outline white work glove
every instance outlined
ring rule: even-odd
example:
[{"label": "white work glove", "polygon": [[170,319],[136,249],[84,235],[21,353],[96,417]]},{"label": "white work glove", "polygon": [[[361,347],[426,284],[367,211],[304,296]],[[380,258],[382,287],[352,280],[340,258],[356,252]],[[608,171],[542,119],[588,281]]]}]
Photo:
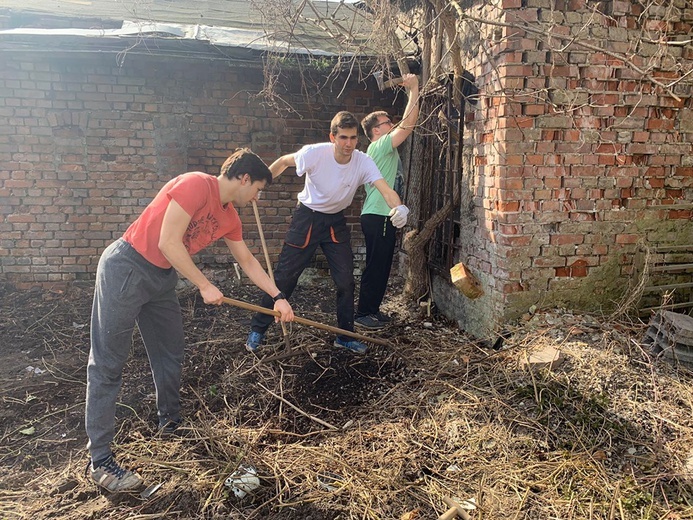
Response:
[{"label": "white work glove", "polygon": [[391,222],[395,227],[399,229],[403,227],[407,222],[407,217],[409,213],[409,209],[404,205],[400,205],[390,211],[389,215]]}]

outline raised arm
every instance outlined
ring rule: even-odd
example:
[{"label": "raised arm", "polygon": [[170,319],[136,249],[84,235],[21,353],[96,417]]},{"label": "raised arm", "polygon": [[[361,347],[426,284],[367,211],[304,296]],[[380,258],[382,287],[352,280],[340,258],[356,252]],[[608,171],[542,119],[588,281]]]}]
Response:
[{"label": "raised arm", "polygon": [[273,162],[269,167],[269,168],[272,173],[272,177],[275,178],[282,174],[286,168],[291,167],[295,167],[296,163],[294,158],[294,154],[288,154],[283,156],[282,156]]},{"label": "raised arm", "polygon": [[413,131],[416,125],[419,113],[419,88],[418,77],[413,74],[404,74],[403,79],[402,86],[408,89],[408,99],[403,118],[395,129],[390,132],[393,149],[396,148],[403,143],[406,139]]}]

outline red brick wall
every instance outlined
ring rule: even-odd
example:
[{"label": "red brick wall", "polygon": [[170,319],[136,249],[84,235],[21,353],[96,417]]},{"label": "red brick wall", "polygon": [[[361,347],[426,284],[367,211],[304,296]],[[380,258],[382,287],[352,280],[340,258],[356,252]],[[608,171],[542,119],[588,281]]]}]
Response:
[{"label": "red brick wall", "polygon": [[[249,146],[269,163],[284,153],[296,151],[301,145],[328,140],[329,120],[338,110],[352,110],[359,119],[373,109],[393,109],[393,92],[379,93],[373,86],[351,80],[340,98],[342,81],[321,89],[306,75],[290,74],[282,98],[295,109],[278,114],[258,96],[264,81],[257,63],[247,66],[219,61],[198,61],[126,54],[120,67],[114,55],[42,53],[15,53],[3,51],[0,55],[0,253],[0,278],[20,286],[60,283],[92,279],[101,251],[124,231],[167,180],[185,171],[200,170],[217,175],[222,162],[236,147]],[[276,259],[302,180],[290,171],[281,176],[258,203],[271,256]],[[252,208],[241,210],[248,246],[261,257],[261,249]],[[228,267],[229,255],[220,247],[211,247],[196,259],[203,264]],[[353,245],[361,260],[363,249],[358,217],[360,197],[352,206]],[[311,96],[303,95],[307,86]]]},{"label": "red brick wall", "polygon": [[[693,68],[693,45],[663,46],[645,43],[645,39],[689,40],[693,23],[693,9],[684,0],[667,1],[668,9],[633,1],[600,2],[598,7],[610,10],[602,16],[583,0],[557,1],[551,10],[543,0],[503,1],[501,10],[487,6],[473,15],[501,23],[482,26],[481,39],[466,42],[465,65],[476,78],[480,93],[479,104],[467,107],[465,152],[469,189],[474,193],[475,211],[470,233],[461,240],[468,246],[461,256],[482,278],[488,295],[473,302],[463,300],[463,327],[476,320],[485,323],[478,330],[488,328],[490,316],[500,322],[526,312],[530,305],[557,305],[594,310],[612,307],[628,288],[638,241],[650,246],[693,243],[693,157],[693,84],[689,77],[668,92],[635,70],[633,65],[663,83],[671,82]],[[630,64],[613,56],[613,52],[628,57]],[[567,36],[550,39],[547,34]]]}]

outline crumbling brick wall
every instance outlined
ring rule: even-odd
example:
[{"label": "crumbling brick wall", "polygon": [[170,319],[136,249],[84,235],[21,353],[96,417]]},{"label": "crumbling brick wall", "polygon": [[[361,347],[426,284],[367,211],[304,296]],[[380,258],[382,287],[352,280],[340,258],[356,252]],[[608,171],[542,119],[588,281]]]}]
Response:
[{"label": "crumbling brick wall", "polygon": [[[289,88],[278,93],[292,110],[278,114],[258,96],[263,87],[263,73],[257,63],[196,60],[123,53],[120,65],[113,54],[54,52],[3,52],[0,56],[0,212],[0,279],[22,287],[92,279],[100,253],[111,241],[120,236],[167,180],[185,171],[200,170],[216,175],[225,158],[237,147],[249,146],[268,163],[306,144],[328,140],[330,118],[339,110],[352,110],[359,119],[373,109],[386,108],[394,112],[392,91],[380,94],[377,89],[351,79],[341,98],[338,90],[311,85],[309,77],[290,72],[284,79]],[[303,180],[290,171],[281,176],[262,196],[259,206],[271,258],[275,261]],[[261,246],[251,206],[240,211],[246,240],[252,252],[262,258]],[[229,256],[224,247],[210,247],[196,258],[200,264],[228,269]],[[358,263],[364,255],[358,216],[361,197],[353,203],[349,217]]]},{"label": "crumbling brick wall", "polygon": [[[454,296],[441,280],[437,280],[438,294],[465,329],[482,333],[526,312],[531,305],[560,305],[591,310],[612,308],[628,289],[637,247],[691,243],[693,198],[693,109],[690,78],[671,85],[693,67],[693,46],[689,43],[693,19],[693,8],[684,0],[650,4],[633,0],[594,3],[581,0],[501,0],[496,8],[472,13],[477,19],[486,17],[491,23],[466,33],[464,66],[475,76],[480,95],[478,105],[468,105],[465,128],[465,164],[470,190],[475,194],[474,231],[459,240],[465,245],[460,255],[481,278],[488,295],[473,301]],[[659,40],[679,43],[658,45]]]}]

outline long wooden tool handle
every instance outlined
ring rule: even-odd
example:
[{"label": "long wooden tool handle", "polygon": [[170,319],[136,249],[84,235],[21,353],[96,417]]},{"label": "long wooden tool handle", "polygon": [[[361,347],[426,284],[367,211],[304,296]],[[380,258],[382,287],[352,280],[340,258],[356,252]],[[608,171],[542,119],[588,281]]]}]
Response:
[{"label": "long wooden tool handle", "polygon": [[[253,209],[263,250],[267,267],[268,274],[272,282],[275,283],[275,281],[266,243],[258,209],[255,198],[252,202]],[[289,349],[290,347],[288,337],[288,332],[285,323],[281,321],[281,326],[286,345]]]},{"label": "long wooden tool handle", "polygon": [[[362,335],[355,332],[324,324],[307,319],[295,316],[294,321],[300,324],[308,325],[341,335],[352,337],[364,341],[392,348],[392,344],[385,340]],[[225,303],[248,310],[274,316],[282,315],[277,311],[260,306],[237,300],[225,297],[221,299]]]},{"label": "long wooden tool handle", "polygon": [[252,199],[252,204],[256,221],[261,242],[264,254],[267,267],[268,275],[274,284],[274,277],[272,268],[264,235],[263,230],[261,224],[259,213],[256,201]]}]

